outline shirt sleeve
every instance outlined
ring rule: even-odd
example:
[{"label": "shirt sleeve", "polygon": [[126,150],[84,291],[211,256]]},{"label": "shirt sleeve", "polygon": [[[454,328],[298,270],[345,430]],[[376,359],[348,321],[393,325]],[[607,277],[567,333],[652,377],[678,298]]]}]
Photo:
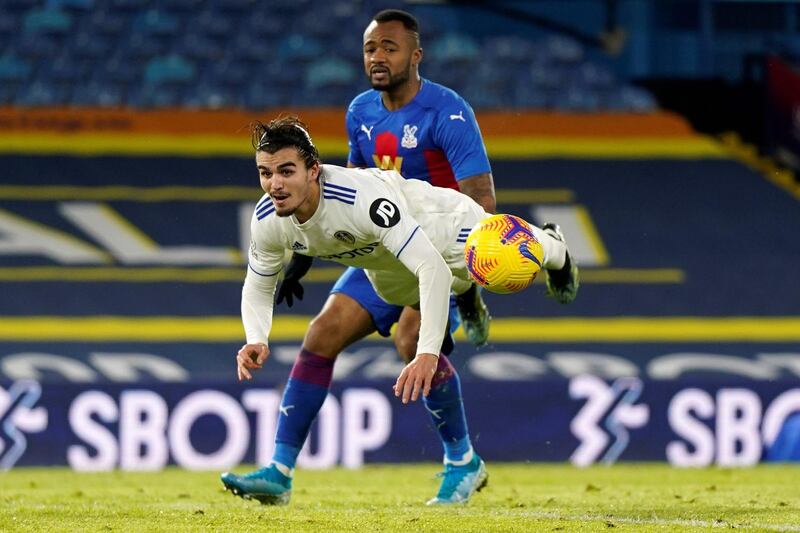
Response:
[{"label": "shirt sleeve", "polygon": [[449,314],[450,290],[453,276],[441,255],[418,225],[398,257],[399,260],[419,279],[419,286],[421,322],[417,347],[417,354],[424,353],[439,354],[445,334]]},{"label": "shirt sleeve", "polygon": [[247,272],[242,290],[241,307],[242,320],[248,344],[261,343],[268,344],[269,335],[271,328],[273,313],[273,302],[277,278],[282,268],[283,248],[270,243],[264,242],[257,227],[258,221],[254,218],[251,228],[252,239],[248,255],[248,265]]},{"label": "shirt sleeve", "polygon": [[454,99],[438,110],[437,122],[434,132],[434,140],[443,150],[457,181],[473,176],[491,172],[491,168],[479,127],[472,108],[462,99]]},{"label": "shirt sleeve", "polygon": [[349,150],[348,157],[348,163],[356,167],[366,167],[367,165],[362,155],[359,147],[357,138],[359,131],[359,123],[350,106],[347,111],[345,120],[348,137],[348,146]]}]

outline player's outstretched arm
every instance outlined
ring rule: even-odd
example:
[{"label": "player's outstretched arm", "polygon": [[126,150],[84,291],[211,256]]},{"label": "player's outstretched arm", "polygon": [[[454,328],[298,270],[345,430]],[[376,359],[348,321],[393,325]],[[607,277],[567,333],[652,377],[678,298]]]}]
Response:
[{"label": "player's outstretched arm", "polygon": [[254,343],[252,344],[246,344],[237,352],[237,371],[239,382],[244,379],[251,380],[252,376],[251,370],[256,370],[261,368],[269,355],[270,351],[268,346],[264,343]]},{"label": "player's outstretched arm", "polygon": [[430,353],[419,353],[403,370],[399,376],[393,388],[396,397],[401,397],[402,403],[406,404],[410,401],[416,401],[419,397],[420,391],[424,397],[429,394],[432,382],[438,363],[438,355]]}]

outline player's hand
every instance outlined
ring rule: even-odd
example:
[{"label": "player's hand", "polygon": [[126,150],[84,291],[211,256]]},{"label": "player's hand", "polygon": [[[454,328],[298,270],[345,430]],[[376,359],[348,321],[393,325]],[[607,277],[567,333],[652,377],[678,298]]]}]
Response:
[{"label": "player's hand", "polygon": [[430,393],[431,385],[438,363],[438,356],[434,354],[424,353],[420,353],[407,365],[403,369],[393,387],[395,396],[402,398],[402,403],[406,404],[410,401],[416,401],[419,397],[420,390],[425,397]]},{"label": "player's hand", "polygon": [[295,297],[299,300],[302,300],[304,295],[304,289],[298,279],[285,278],[281,283],[277,291],[276,305],[280,304],[285,298],[287,306],[291,308],[294,302],[293,298]]},{"label": "player's hand", "polygon": [[237,371],[239,382],[244,379],[251,380],[252,376],[250,370],[254,370],[262,368],[263,364],[269,355],[270,351],[267,345],[263,343],[258,343],[254,344],[245,344],[239,351],[236,358],[237,364]]}]

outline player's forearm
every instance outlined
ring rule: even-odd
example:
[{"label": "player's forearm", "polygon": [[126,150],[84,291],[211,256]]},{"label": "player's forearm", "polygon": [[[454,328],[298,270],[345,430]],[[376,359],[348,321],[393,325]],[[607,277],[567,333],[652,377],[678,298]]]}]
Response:
[{"label": "player's forearm", "polygon": [[496,199],[492,173],[485,173],[465,178],[459,182],[459,188],[461,192],[471,197],[477,203],[482,206],[487,213],[494,214],[496,211]]},{"label": "player's forearm", "polygon": [[450,287],[452,280],[452,275],[442,259],[441,263],[430,261],[418,271],[420,299],[420,308],[421,320],[417,350],[417,354],[424,353],[438,354],[444,338],[449,313]]},{"label": "player's forearm", "polygon": [[449,312],[449,300],[452,275],[444,260],[427,237],[420,231],[415,234],[399,257],[409,270],[417,276],[419,283],[421,322],[417,349],[417,353],[427,353],[438,354],[445,334]]},{"label": "player's forearm", "polygon": [[241,310],[242,320],[248,344],[262,343],[267,344],[271,327],[273,311],[273,300],[276,282],[275,276],[263,277],[253,272],[249,269],[242,289]]}]

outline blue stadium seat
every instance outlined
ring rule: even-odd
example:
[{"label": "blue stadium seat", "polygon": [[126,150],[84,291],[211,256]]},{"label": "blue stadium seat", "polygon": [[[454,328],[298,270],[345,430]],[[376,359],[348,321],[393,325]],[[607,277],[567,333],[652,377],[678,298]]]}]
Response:
[{"label": "blue stadium seat", "polygon": [[243,20],[243,29],[235,36],[236,40],[245,34],[252,39],[259,38],[272,40],[279,32],[284,31],[291,21],[289,18],[279,13],[268,12],[263,10],[256,10],[251,13],[247,13]]},{"label": "blue stadium seat", "polygon": [[132,28],[134,35],[139,34],[150,34],[166,36],[176,35],[181,28],[180,19],[174,15],[158,9],[149,9],[134,17],[132,24]]},{"label": "blue stadium seat", "polygon": [[172,44],[172,52],[179,54],[190,59],[200,60],[212,62],[217,62],[225,59],[225,47],[217,41],[203,34],[189,33],[175,39]]},{"label": "blue stadium seat", "polygon": [[437,58],[437,60],[445,62],[464,61],[472,61],[477,60],[480,54],[480,48],[477,42],[471,37],[464,34],[451,32],[444,35],[431,44],[431,54]]},{"label": "blue stadium seat", "polygon": [[353,63],[337,57],[329,57],[309,63],[306,67],[305,74],[305,86],[311,90],[315,90],[320,88],[343,87],[349,87],[356,81],[358,70]]},{"label": "blue stadium seat", "polygon": [[90,72],[89,66],[88,62],[78,59],[73,55],[63,54],[41,67],[38,74],[38,79],[43,80],[51,80],[57,83],[72,83],[77,85],[85,81]]},{"label": "blue stadium seat", "polygon": [[79,11],[89,11],[95,7],[95,0],[47,0],[47,6],[49,7]]},{"label": "blue stadium seat", "polygon": [[124,55],[133,60],[147,61],[151,59],[168,53],[171,39],[150,34],[138,33],[132,33],[128,41],[121,50]]},{"label": "blue stadium seat", "polygon": [[317,39],[306,35],[298,34],[290,34],[282,39],[279,43],[277,51],[278,57],[281,61],[311,60],[316,58],[325,51],[322,45]]},{"label": "blue stadium seat", "polygon": [[[9,36],[15,36],[19,26],[19,23],[16,16],[8,12],[0,11],[0,36],[4,37]],[[1,49],[6,49],[4,45]]]},{"label": "blue stadium seat", "polygon": [[195,79],[196,75],[196,66],[181,56],[175,54],[171,54],[166,56],[154,58],[147,63],[144,72],[144,82],[156,85],[167,82],[189,82]]},{"label": "blue stadium seat", "polygon": [[530,40],[517,36],[500,36],[487,39],[484,43],[483,48],[484,58],[487,62],[498,61],[520,63],[530,62],[536,54],[536,48]]},{"label": "blue stadium seat", "polygon": [[0,80],[4,83],[25,81],[31,72],[32,68],[30,62],[18,57],[12,53],[6,52],[0,58]]},{"label": "blue stadium seat", "polygon": [[230,16],[211,10],[204,10],[188,21],[188,29],[211,36],[218,38],[227,38],[236,31],[236,25]]},{"label": "blue stadium seat", "polygon": [[541,45],[543,51],[549,59],[556,61],[568,63],[577,63],[584,59],[584,50],[582,46],[578,41],[566,36],[553,34],[545,38]]},{"label": "blue stadium seat", "polygon": [[204,0],[161,0],[160,5],[170,11],[194,12],[202,8],[204,3]]},{"label": "blue stadium seat", "polygon": [[125,94],[122,86],[116,84],[106,83],[99,83],[95,81],[90,81],[89,83],[77,85],[73,91],[71,99],[69,103],[74,106],[85,107],[95,107],[112,108],[121,107],[125,102]]},{"label": "blue stadium seat", "polygon": [[239,99],[236,93],[224,87],[207,83],[201,83],[201,84],[187,88],[185,95],[184,103],[185,107],[201,109],[221,109],[235,107],[239,106]]},{"label": "blue stadium seat", "polygon": [[9,106],[13,104],[16,98],[16,95],[22,85],[22,82],[9,82],[0,78],[1,83],[0,84],[0,106]]},{"label": "blue stadium seat", "polygon": [[138,10],[142,10],[148,8],[151,4],[150,0],[111,0],[111,5],[114,10],[118,12],[128,12],[132,13]]},{"label": "blue stadium seat", "polygon": [[68,100],[68,93],[64,86],[57,85],[35,81],[18,92],[13,105],[25,107],[34,107],[64,105]]},{"label": "blue stadium seat", "polygon": [[609,88],[616,84],[615,77],[611,70],[600,64],[586,61],[578,65],[572,74],[573,79],[576,83],[598,89]]},{"label": "blue stadium seat", "polygon": [[17,40],[15,48],[18,54],[22,57],[36,61],[41,60],[55,56],[61,48],[59,41],[52,35],[48,34],[41,34],[41,35],[25,33]]},{"label": "blue stadium seat", "polygon": [[210,3],[212,8],[221,12],[232,13],[232,14],[251,13],[255,11],[258,4],[258,0],[214,0]]},{"label": "blue stadium seat", "polygon": [[93,34],[100,33],[118,38],[123,31],[129,30],[129,19],[123,14],[111,11],[100,9],[92,12],[89,16],[89,24],[88,31]]},{"label": "blue stadium seat", "polygon": [[601,108],[601,103],[600,96],[594,91],[584,88],[574,86],[570,86],[557,92],[552,102],[553,107],[559,111],[574,112],[598,112]]},{"label": "blue stadium seat", "polygon": [[95,80],[105,83],[107,82],[125,84],[130,84],[140,79],[143,68],[141,64],[121,55],[113,55],[104,63],[95,65],[95,70],[93,75]]},{"label": "blue stadium seat", "polygon": [[23,29],[26,33],[41,34],[39,33],[60,34],[64,34],[70,31],[72,27],[72,17],[66,12],[58,9],[46,8],[41,9],[37,8],[31,10],[25,14],[23,21]]},{"label": "blue stadium seat", "polygon": [[176,108],[182,105],[183,100],[182,87],[166,83],[154,84],[146,83],[136,89],[128,95],[128,104],[134,107],[144,109],[153,109]]},{"label": "blue stadium seat", "polygon": [[618,86],[608,91],[603,99],[603,107],[606,109],[633,112],[651,112],[657,109],[658,105],[654,97],[646,90],[631,86]]},{"label": "blue stadium seat", "polygon": [[268,86],[263,86],[259,84],[250,84],[246,87],[243,102],[244,107],[250,110],[261,110],[288,104],[289,100],[283,92],[274,89]]},{"label": "blue stadium seat", "polygon": [[68,49],[69,54],[76,59],[99,60],[104,60],[109,56],[112,50],[111,42],[107,37],[86,31],[77,34],[73,39]]}]

